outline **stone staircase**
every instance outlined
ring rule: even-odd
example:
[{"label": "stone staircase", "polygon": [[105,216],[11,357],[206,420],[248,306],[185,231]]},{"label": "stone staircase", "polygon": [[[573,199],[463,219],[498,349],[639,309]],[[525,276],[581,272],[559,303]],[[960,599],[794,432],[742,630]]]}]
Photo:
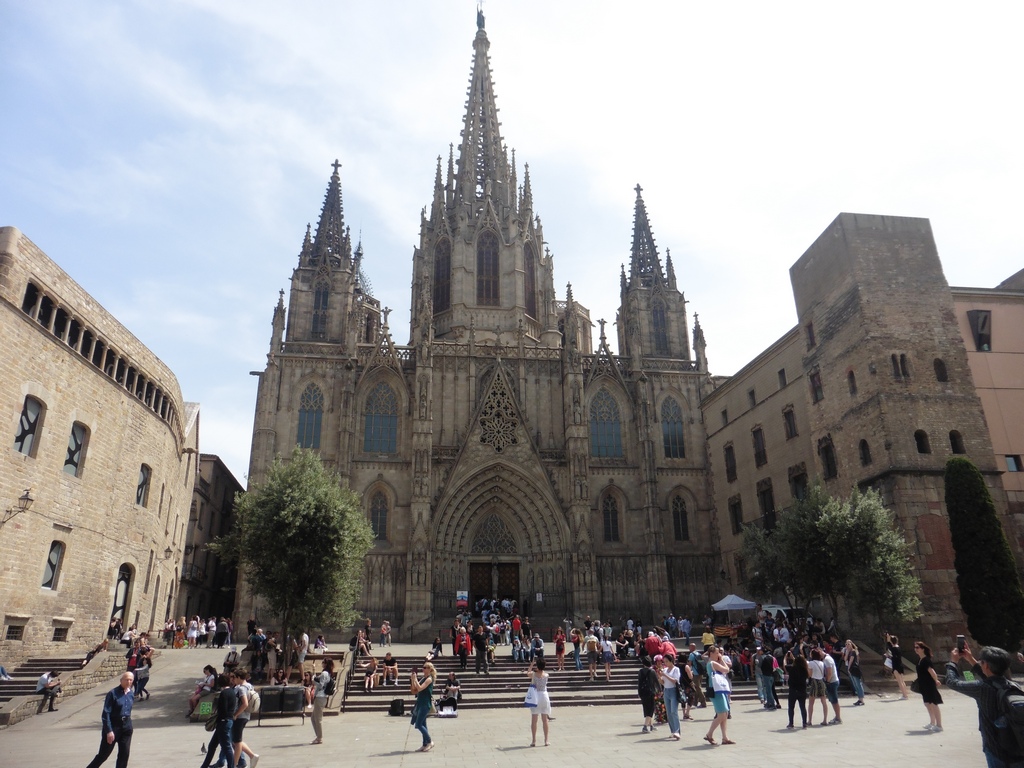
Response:
[{"label": "stone staircase", "polygon": [[55,670],[61,673],[62,699],[66,699],[92,687],[98,683],[117,676],[125,669],[125,660],[120,652],[97,654],[86,667],[82,668],[82,659],[62,657],[30,659],[7,671],[14,680],[0,682],[0,726],[11,725],[35,714],[40,697],[35,691],[38,679],[44,673]]},{"label": "stone staircase", "polygon": [[[461,684],[462,700],[459,704],[459,710],[510,708],[521,707],[530,680],[524,672],[529,665],[511,661],[511,646],[497,646],[496,661],[487,675],[475,673],[474,656],[468,657],[466,671],[460,670],[458,658],[446,655],[434,660],[439,682],[434,689],[435,698],[439,696],[449,672],[454,671]],[[586,662],[581,671],[576,671],[571,655],[567,653],[564,671],[556,671],[554,654],[546,659],[551,677],[548,687],[553,707],[580,706],[594,706],[638,703],[636,684],[640,663],[634,659],[613,662],[610,682],[604,679],[604,665],[599,663],[597,680],[589,682]],[[424,656],[398,656],[399,676],[396,686],[378,686],[368,692],[364,690],[364,675],[357,665],[348,685],[343,712],[387,712],[392,699],[399,698],[405,700],[405,712],[410,712],[415,698],[409,691],[409,676],[412,669],[420,669]],[[756,685],[734,680],[734,700],[756,699]],[[384,653],[375,652],[379,662]]]}]

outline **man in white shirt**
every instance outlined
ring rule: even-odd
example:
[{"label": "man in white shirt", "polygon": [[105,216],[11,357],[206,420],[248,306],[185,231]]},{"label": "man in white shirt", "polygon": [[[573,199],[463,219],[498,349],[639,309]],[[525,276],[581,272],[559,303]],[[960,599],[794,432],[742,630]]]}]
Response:
[{"label": "man in white shirt", "polygon": [[49,704],[48,711],[54,712],[58,709],[54,706],[54,701],[61,691],[59,673],[58,671],[51,671],[40,676],[37,682],[37,687],[35,692],[43,695],[37,710],[37,714],[41,713],[46,705]]},{"label": "man in white shirt", "polygon": [[824,676],[826,688],[826,695],[828,700],[831,704],[834,712],[834,719],[829,722],[833,725],[838,724],[842,724],[840,713],[840,707],[838,694],[839,688],[839,677],[838,668],[834,658],[831,653],[825,653],[823,661],[825,669]]},{"label": "man in white shirt", "polygon": [[309,635],[304,632],[295,640],[293,640],[293,647],[296,653],[295,660],[295,664],[294,668],[298,671],[298,676],[301,681],[303,670],[303,663],[308,652],[309,648]]}]

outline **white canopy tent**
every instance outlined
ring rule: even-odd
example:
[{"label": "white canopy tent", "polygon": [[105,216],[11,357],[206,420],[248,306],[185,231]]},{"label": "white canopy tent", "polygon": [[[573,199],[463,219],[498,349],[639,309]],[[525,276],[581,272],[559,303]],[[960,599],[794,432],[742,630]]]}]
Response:
[{"label": "white canopy tent", "polygon": [[756,603],[745,599],[735,594],[729,594],[718,602],[713,604],[712,607],[715,611],[733,611],[752,610],[756,607]]}]

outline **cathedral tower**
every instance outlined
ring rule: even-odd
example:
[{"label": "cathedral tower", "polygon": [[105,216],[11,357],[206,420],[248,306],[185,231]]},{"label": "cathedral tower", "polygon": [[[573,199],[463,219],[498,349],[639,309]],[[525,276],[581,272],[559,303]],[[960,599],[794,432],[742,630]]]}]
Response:
[{"label": "cathedral tower", "polygon": [[420,243],[414,252],[414,277],[412,301],[412,339],[422,338],[431,323],[438,340],[464,339],[470,327],[475,327],[478,341],[494,338],[494,330],[517,331],[521,327],[529,344],[556,347],[559,343],[553,284],[553,257],[545,250],[541,222],[534,212],[528,164],[524,170],[522,187],[518,186],[514,154],[511,163],[501,136],[488,54],[489,44],[480,13],[462,135],[457,157],[451,147],[445,175],[438,157],[432,203],[422,211]]}]

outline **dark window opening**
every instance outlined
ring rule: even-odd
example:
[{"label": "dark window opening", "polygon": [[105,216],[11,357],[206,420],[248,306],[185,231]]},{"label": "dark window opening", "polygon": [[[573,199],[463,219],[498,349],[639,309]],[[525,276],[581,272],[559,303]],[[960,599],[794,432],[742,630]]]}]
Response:
[{"label": "dark window opening", "polygon": [[363,451],[373,453],[396,453],[397,446],[398,399],[393,389],[385,382],[376,385],[367,398],[364,427],[364,440]]},{"label": "dark window opening", "polygon": [[37,286],[30,281],[27,285],[22,306],[22,311],[27,314],[31,314],[31,313],[39,299],[39,290]]},{"label": "dark window opening", "polygon": [[383,492],[377,491],[372,498],[370,507],[371,515],[371,526],[375,540],[382,541],[387,541],[387,529],[388,511],[389,507],[387,498]]},{"label": "dark window opening", "polygon": [[813,323],[809,323],[805,326],[807,337],[807,342],[808,350],[816,345]]},{"label": "dark window opening", "polygon": [[787,379],[787,375],[785,369],[780,369],[778,372],[778,380],[780,389],[786,387],[788,382]]},{"label": "dark window opening", "polygon": [[728,413],[728,409],[723,409],[721,412],[722,427],[727,426],[729,422]]},{"label": "dark window opening", "polygon": [[497,237],[492,231],[485,231],[480,236],[477,247],[477,304],[483,306],[496,306],[500,305],[499,282],[499,246]]},{"label": "dark window opening", "polygon": [[56,310],[53,328],[53,334],[58,338],[62,339],[67,328],[69,320],[69,318],[66,312],[63,308],[59,308]]},{"label": "dark window opening", "polygon": [[952,430],[949,434],[950,447],[953,454],[964,454],[966,453],[962,436],[957,430]]},{"label": "dark window opening", "polygon": [[619,541],[619,512],[616,498],[613,495],[609,494],[604,497],[602,504],[604,531],[604,541],[609,542],[615,542]]},{"label": "dark window opening", "polygon": [[538,316],[537,304],[536,277],[536,260],[534,250],[531,244],[527,243],[524,250],[524,263],[525,273],[524,278],[525,306],[527,315],[536,319]]},{"label": "dark window opening", "polygon": [[860,461],[862,466],[869,466],[872,462],[872,458],[869,445],[866,440],[861,440],[859,444],[859,451]]},{"label": "dark window opening", "polygon": [[433,276],[434,280],[433,291],[433,312],[436,314],[450,309],[451,303],[451,243],[446,239],[441,239],[434,247],[434,265]]},{"label": "dark window opening", "polygon": [[758,483],[757,496],[764,530],[770,531],[775,528],[777,520],[772,484],[770,480],[765,480]]},{"label": "dark window opening", "polygon": [[65,626],[55,626],[53,629],[52,642],[68,642],[69,627]]},{"label": "dark window opening", "polygon": [[906,354],[900,354],[899,358],[900,366],[900,373],[903,378],[910,378],[911,374],[910,371],[908,358]]},{"label": "dark window opening", "polygon": [[795,417],[795,412],[791,407],[783,411],[785,436],[787,440],[797,436],[798,432]]},{"label": "dark window opening", "polygon": [[326,338],[328,327],[328,310],[330,294],[330,285],[325,281],[321,280],[316,283],[314,291],[314,302],[311,329],[312,338],[317,339],[321,339]]},{"label": "dark window opening", "polygon": [[937,382],[948,382],[948,375],[946,366],[943,360],[939,358],[934,358],[933,365]]},{"label": "dark window opening", "polygon": [[320,388],[313,383],[306,387],[301,396],[298,417],[298,428],[296,442],[301,448],[319,449],[320,445],[322,418],[324,407],[324,397]]},{"label": "dark window opening", "polygon": [[856,377],[855,373],[851,369],[847,375],[849,392],[851,396],[855,396],[857,393],[857,388]]},{"label": "dark window opening", "polygon": [[666,458],[685,458],[685,453],[682,410],[676,400],[670,397],[663,402],[661,414],[664,453]]},{"label": "dark window opening", "polygon": [[727,481],[730,482],[735,481],[737,476],[737,469],[734,449],[732,445],[727,445],[724,449],[724,456]]},{"label": "dark window opening", "polygon": [[815,403],[819,402],[824,399],[823,387],[820,372],[814,372],[810,374],[809,379],[812,395],[812,401]]},{"label": "dark window opening", "polygon": [[768,462],[763,429],[757,428],[753,430],[752,435],[755,463],[759,468]]},{"label": "dark window opening", "polygon": [[757,403],[756,394],[755,389],[751,388],[753,389],[748,390],[748,398],[749,406],[752,408],[756,407]]},{"label": "dark window opening", "polygon": [[992,333],[991,311],[987,310],[969,310],[967,313],[969,324],[977,351],[991,351]]},{"label": "dark window opening", "polygon": [[676,541],[686,541],[690,539],[689,535],[687,514],[687,510],[685,502],[681,496],[677,495],[672,498],[672,514],[674,533]]},{"label": "dark window opening", "polygon": [[918,453],[923,454],[927,454],[931,453],[929,438],[926,432],[922,430],[917,430],[914,434],[915,441]]},{"label": "dark window opening", "polygon": [[728,503],[729,518],[731,523],[732,534],[737,535],[741,533],[743,528],[743,515],[741,497],[737,496],[730,499]]},{"label": "dark window opening", "polygon": [[791,475],[789,480],[792,498],[798,501],[806,498],[808,491],[808,476],[804,471]]},{"label": "dark window opening", "polygon": [[1019,472],[1024,471],[1022,468],[1021,457],[1018,455],[1007,455],[1005,458],[1008,472]]},{"label": "dark window opening", "polygon": [[618,406],[615,400],[606,389],[601,389],[594,398],[590,407],[590,429],[591,455],[595,457],[623,457],[620,416]]},{"label": "dark window opening", "polygon": [[51,299],[47,296],[43,295],[40,305],[39,313],[37,317],[39,324],[46,328],[49,328],[54,309],[54,305]]},{"label": "dark window opening", "polygon": [[5,634],[5,640],[10,641],[22,641],[24,638],[24,625],[8,625]]},{"label": "dark window opening", "polygon": [[821,458],[824,478],[829,479],[837,477],[838,473],[837,462],[834,447],[830,438],[823,438],[819,443],[819,454]]}]

